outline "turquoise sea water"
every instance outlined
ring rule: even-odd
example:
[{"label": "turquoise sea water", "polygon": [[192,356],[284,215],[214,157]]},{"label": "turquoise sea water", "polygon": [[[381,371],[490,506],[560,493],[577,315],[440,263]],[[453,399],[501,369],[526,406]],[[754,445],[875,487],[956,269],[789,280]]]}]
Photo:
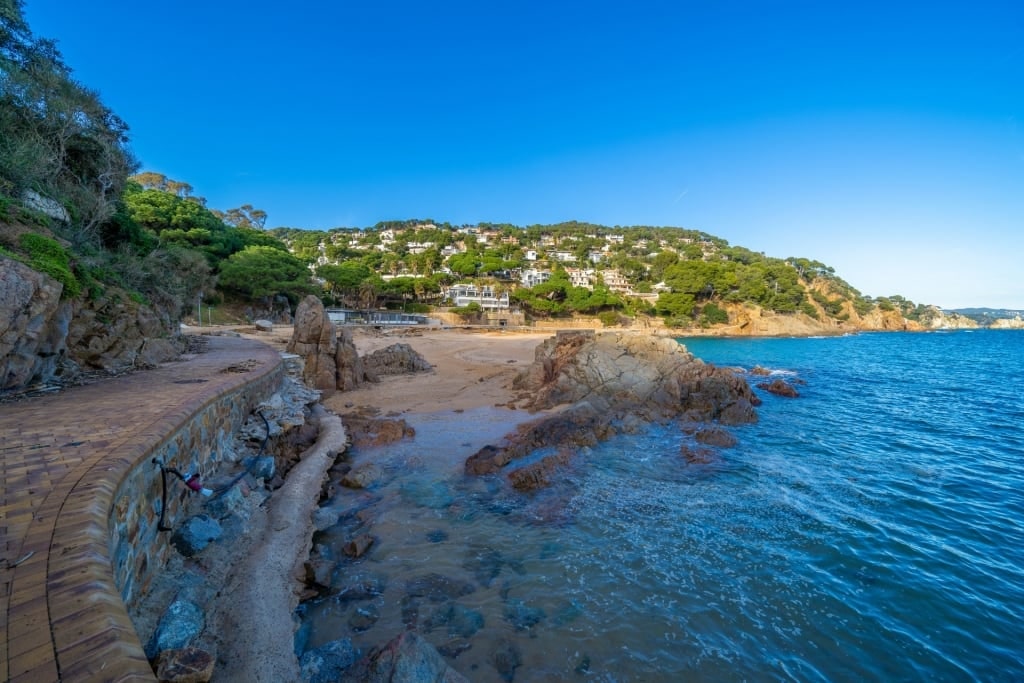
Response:
[{"label": "turquoise sea water", "polygon": [[[678,454],[685,437],[667,426],[620,437],[578,454],[564,485],[531,497],[513,493],[499,479],[462,476],[464,457],[503,434],[520,415],[493,408],[457,414],[442,412],[417,418],[415,441],[353,456],[383,462],[385,476],[380,488],[335,503],[365,505],[364,528],[342,523],[320,539],[338,546],[359,530],[380,540],[367,558],[340,567],[345,574],[370,573],[382,581],[380,594],[356,601],[328,597],[301,610],[309,646],[348,636],[363,649],[386,642],[404,628],[412,606],[418,610],[417,627],[436,646],[459,644],[452,665],[474,681],[510,680],[494,663],[512,649],[519,662],[513,680],[677,681],[681,680],[918,681],[1024,681],[1024,332],[979,331],[918,334],[889,333],[818,339],[682,339],[694,354],[718,365],[750,368],[757,364],[805,381],[796,400],[763,395],[759,424],[734,428],[740,444],[705,464],[690,464]],[[409,595],[411,582],[430,571],[468,583],[474,588],[451,603],[473,618],[452,625],[450,605]],[[351,618],[360,608],[378,617],[367,630],[353,631]]]}]

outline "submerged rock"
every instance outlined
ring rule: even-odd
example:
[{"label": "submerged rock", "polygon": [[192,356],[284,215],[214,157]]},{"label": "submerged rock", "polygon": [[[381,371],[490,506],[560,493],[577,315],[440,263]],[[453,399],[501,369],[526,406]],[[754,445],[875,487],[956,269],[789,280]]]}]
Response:
[{"label": "submerged rock", "polygon": [[382,648],[371,654],[359,663],[343,680],[366,683],[468,683],[468,680],[449,665],[433,646],[413,631],[405,631]]},{"label": "submerged rock", "polygon": [[502,639],[491,655],[491,660],[500,677],[505,681],[509,683],[514,680],[516,670],[520,665],[522,661],[521,653],[517,645],[513,642],[506,639]]},{"label": "submerged rock", "polygon": [[506,601],[505,612],[505,617],[514,627],[518,631],[525,631],[530,629],[537,625],[547,617],[546,613],[543,609],[528,606],[520,599],[513,598]]},{"label": "submerged rock", "polygon": [[797,390],[783,379],[776,379],[769,382],[763,382],[756,385],[760,388],[775,395],[792,398],[799,397]]},{"label": "submerged rock", "polygon": [[445,627],[450,638],[470,638],[483,627],[485,622],[482,613],[476,610],[470,609],[454,601],[440,605],[424,622],[424,628],[428,632],[436,628]]},{"label": "submerged rock", "polygon": [[358,656],[358,652],[350,639],[345,638],[332,641],[312,650],[305,652],[300,659],[300,666],[302,678],[306,683],[334,683],[354,664]]},{"label": "submerged rock", "polygon": [[476,586],[470,582],[456,579],[437,573],[430,573],[414,578],[406,583],[406,595],[414,597],[424,597],[433,602],[442,602],[463,596],[476,591]]}]

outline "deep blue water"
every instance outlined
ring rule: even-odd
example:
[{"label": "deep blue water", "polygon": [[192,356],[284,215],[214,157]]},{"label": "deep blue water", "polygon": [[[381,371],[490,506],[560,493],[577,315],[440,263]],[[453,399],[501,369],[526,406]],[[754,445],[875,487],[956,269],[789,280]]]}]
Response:
[{"label": "deep blue water", "polygon": [[[355,454],[385,463],[386,481],[374,494],[372,531],[381,541],[369,557],[342,570],[375,573],[387,578],[387,589],[371,601],[381,618],[366,632],[353,633],[347,620],[359,605],[329,598],[303,612],[312,629],[311,645],[347,635],[364,648],[387,641],[403,628],[399,609],[408,580],[429,570],[474,582],[477,589],[457,602],[482,616],[483,627],[466,639],[471,646],[450,663],[474,681],[499,681],[493,652],[511,643],[521,656],[514,680],[676,681],[681,680],[916,681],[1024,681],[1024,332],[981,331],[919,334],[889,333],[818,339],[682,339],[693,354],[722,366],[765,367],[804,381],[795,400],[764,394],[759,424],[735,428],[740,443],[705,464],[689,464],[678,452],[686,437],[662,426],[581,452],[564,486],[534,497],[511,493],[499,479],[463,477],[463,458],[508,429],[509,412],[496,408],[418,417],[416,440],[384,451]],[[439,647],[452,637],[445,627],[424,628],[419,630]],[[352,528],[329,531],[327,541],[341,544]],[[523,613],[538,620],[524,629]],[[438,608],[424,603],[421,617]],[[483,577],[479,558],[490,559]]]}]

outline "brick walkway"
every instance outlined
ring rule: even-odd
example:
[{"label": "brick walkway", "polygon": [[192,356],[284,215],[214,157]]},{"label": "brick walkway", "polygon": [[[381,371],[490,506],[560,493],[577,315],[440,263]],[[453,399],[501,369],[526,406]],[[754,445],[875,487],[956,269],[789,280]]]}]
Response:
[{"label": "brick walkway", "polygon": [[[282,360],[276,350],[259,342],[239,338],[211,337],[207,352],[152,370],[114,378],[25,401],[0,404],[0,679],[14,682],[155,680],[113,581],[109,560],[107,518],[118,482],[135,463],[146,460],[153,447],[211,401],[275,370]],[[247,372],[223,371],[240,363],[251,367]]]}]

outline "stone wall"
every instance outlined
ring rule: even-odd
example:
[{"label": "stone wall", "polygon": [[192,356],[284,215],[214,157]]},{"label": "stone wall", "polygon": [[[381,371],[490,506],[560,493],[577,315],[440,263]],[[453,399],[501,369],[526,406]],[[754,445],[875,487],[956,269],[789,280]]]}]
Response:
[{"label": "stone wall", "polygon": [[[152,462],[154,458],[182,472],[198,472],[204,479],[222,463],[232,447],[233,436],[259,404],[268,399],[279,388],[285,370],[280,364],[277,369],[253,381],[212,399],[174,432],[166,436],[153,450],[137,461],[117,486],[108,520],[109,550],[115,582],[130,613],[140,596],[144,595],[152,579],[174,551],[170,543],[171,532],[159,532],[162,487],[160,467]],[[172,525],[184,509],[184,504],[191,493],[173,476],[169,474],[166,521]]]}]

